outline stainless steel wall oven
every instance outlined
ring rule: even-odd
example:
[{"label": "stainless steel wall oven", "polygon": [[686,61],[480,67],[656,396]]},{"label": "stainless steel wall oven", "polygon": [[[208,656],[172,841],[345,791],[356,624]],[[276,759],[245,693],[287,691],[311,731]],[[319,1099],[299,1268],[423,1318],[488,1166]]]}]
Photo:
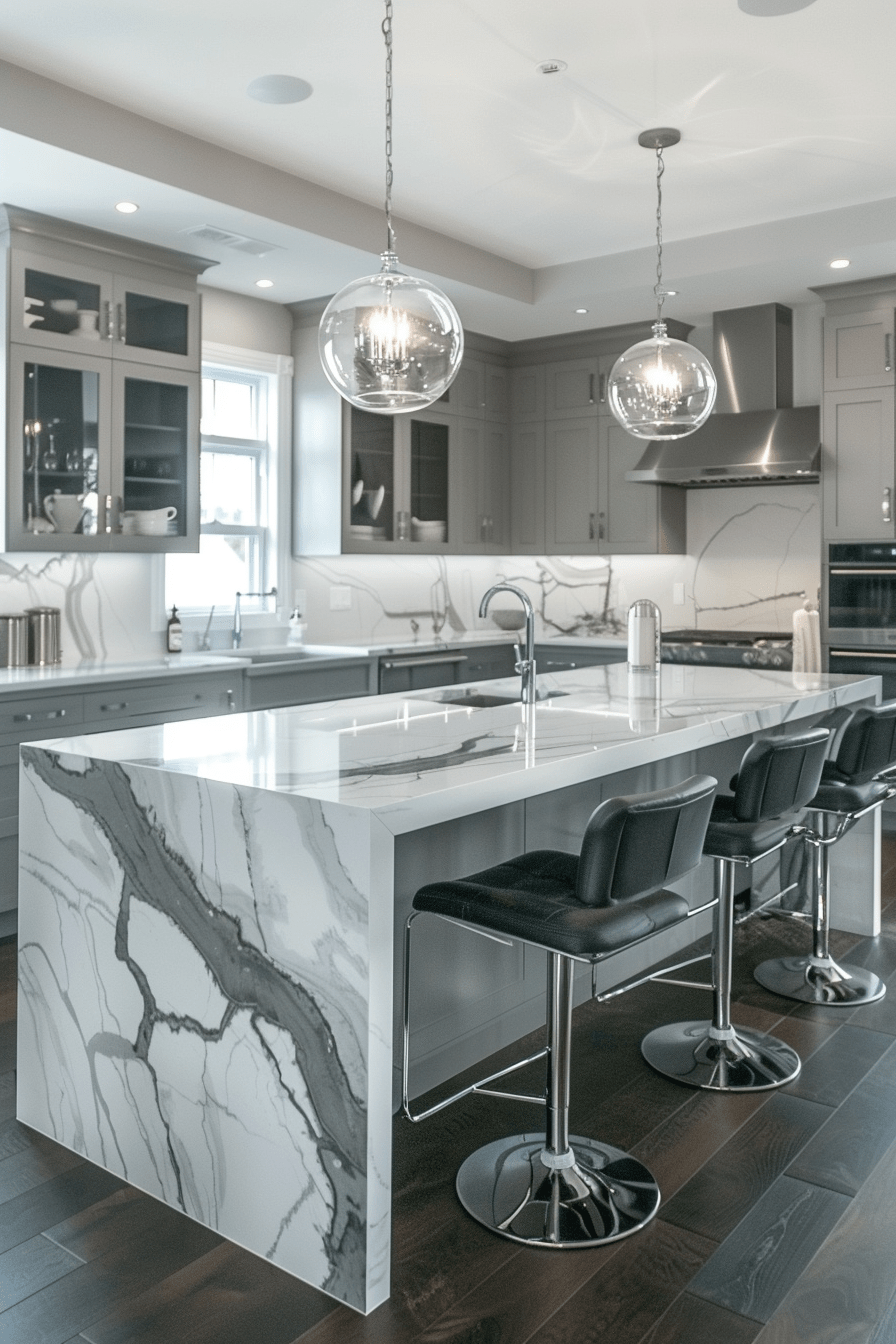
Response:
[{"label": "stainless steel wall oven", "polygon": [[830,544],[827,567],[824,641],[828,648],[829,670],[833,673],[881,675],[883,679],[883,695],[885,699],[896,697],[896,542]]}]

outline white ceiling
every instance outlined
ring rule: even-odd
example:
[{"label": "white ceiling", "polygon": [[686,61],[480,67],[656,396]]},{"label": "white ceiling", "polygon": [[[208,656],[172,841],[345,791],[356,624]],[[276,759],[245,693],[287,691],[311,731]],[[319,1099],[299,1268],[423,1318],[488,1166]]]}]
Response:
[{"label": "white ceiling", "polygon": [[[668,282],[681,291],[668,314],[699,322],[712,308],[772,298],[806,303],[808,285],[896,270],[896,100],[891,93],[896,11],[893,0],[817,0],[798,12],[766,18],[746,14],[728,0],[395,0],[395,209],[400,218],[532,270],[532,303],[499,284],[465,283],[462,264],[440,270],[468,325],[512,337],[649,316],[655,200],[653,156],[636,145],[638,131],[653,125],[677,125],[683,142],[667,152],[664,203]],[[227,0],[33,0],[0,13],[0,58],[371,206],[382,199],[382,6],[375,0],[254,0],[252,6]],[[249,292],[260,274],[271,274],[279,302],[326,293],[369,266],[383,238],[369,211],[362,247],[238,204],[229,192],[190,191],[165,170],[135,175],[84,157],[19,125],[0,134],[2,198],[220,258],[210,282]],[[204,221],[250,233],[284,248],[260,263],[188,242],[179,231]],[[244,93],[250,81],[269,72],[298,75],[315,88],[311,99],[291,107],[254,103]],[[126,194],[140,201],[141,214],[124,221],[109,206]],[[542,77],[534,66],[549,57],[567,61],[565,73]],[[852,258],[851,270],[832,274],[827,265],[836,254]],[[419,259],[418,238],[404,226]]]}]

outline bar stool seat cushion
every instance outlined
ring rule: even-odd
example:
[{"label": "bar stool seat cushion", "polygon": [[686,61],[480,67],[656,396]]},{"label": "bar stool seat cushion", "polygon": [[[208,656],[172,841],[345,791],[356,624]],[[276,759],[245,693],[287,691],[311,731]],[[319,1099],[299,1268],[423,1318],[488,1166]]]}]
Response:
[{"label": "bar stool seat cushion", "polygon": [[585,906],[576,894],[579,856],[547,850],[531,852],[460,880],[432,883],[418,890],[413,908],[469,923],[512,937],[517,937],[571,956],[603,956],[688,917],[689,907],[685,898],[666,889],[611,906]]},{"label": "bar stool seat cushion", "polygon": [[810,803],[809,808],[845,813],[859,811],[885,799],[889,791],[889,786],[881,781],[855,782],[833,762],[825,762],[820,787]]},{"label": "bar stool seat cushion", "polygon": [[722,796],[715,798],[704,846],[704,855],[722,858],[754,858],[773,848],[784,839],[792,827],[800,823],[803,816],[803,809],[786,813],[772,819],[752,822],[739,820],[735,814],[735,797]]}]

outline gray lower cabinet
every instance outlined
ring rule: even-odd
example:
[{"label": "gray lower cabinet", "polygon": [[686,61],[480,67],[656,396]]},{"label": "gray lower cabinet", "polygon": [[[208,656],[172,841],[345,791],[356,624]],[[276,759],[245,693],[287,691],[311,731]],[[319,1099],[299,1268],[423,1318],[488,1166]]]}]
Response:
[{"label": "gray lower cabinet", "polygon": [[514,674],[515,656],[513,644],[509,641],[460,650],[452,649],[381,656],[379,660],[379,693],[401,693],[435,687],[510,676]]},{"label": "gray lower cabinet", "polygon": [[377,689],[376,678],[376,662],[372,659],[335,663],[328,661],[316,666],[289,660],[278,663],[270,663],[245,669],[244,694],[244,708],[249,711],[312,703],[375,694]]}]

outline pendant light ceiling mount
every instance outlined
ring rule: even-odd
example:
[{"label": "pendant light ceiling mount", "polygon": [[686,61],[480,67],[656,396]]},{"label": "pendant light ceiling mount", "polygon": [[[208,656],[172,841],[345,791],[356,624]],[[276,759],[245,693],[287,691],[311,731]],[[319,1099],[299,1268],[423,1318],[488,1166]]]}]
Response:
[{"label": "pendant light ceiling mount", "polygon": [[385,197],[386,249],[381,253],[382,271],[352,282],[335,295],[324,312],[319,329],[319,351],[324,372],[335,389],[356,408],[389,415],[423,409],[439,399],[458,373],[463,353],[463,330],[457,313],[446,294],[428,282],[399,271],[392,214],[393,163],[392,158],[393,83],[392,62],[392,0],[386,0],[382,30],[385,46]]},{"label": "pendant light ceiling mount", "polygon": [[657,307],[652,337],[629,348],[614,365],[608,381],[608,398],[613,415],[626,431],[636,437],[650,439],[684,437],[698,428],[710,414],[715,401],[717,386],[713,371],[708,361],[695,346],[668,337],[662,314],[664,299],[674,293],[663,286],[662,178],[665,170],[663,151],[681,141],[681,133],[677,128],[659,127],[643,131],[638,137],[639,146],[655,151],[657,200],[656,221],[657,264],[654,291]]}]

